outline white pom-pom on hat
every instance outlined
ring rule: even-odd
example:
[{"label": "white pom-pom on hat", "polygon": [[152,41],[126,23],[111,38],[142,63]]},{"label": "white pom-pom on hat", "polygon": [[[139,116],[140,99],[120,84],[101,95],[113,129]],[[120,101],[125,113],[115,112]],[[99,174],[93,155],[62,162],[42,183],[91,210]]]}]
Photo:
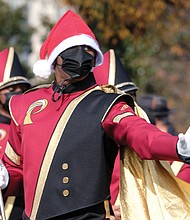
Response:
[{"label": "white pom-pom on hat", "polygon": [[42,60],[38,60],[33,66],[33,73],[37,76],[41,78],[47,79],[50,76],[51,72],[51,66],[48,62],[48,61],[44,59]]}]

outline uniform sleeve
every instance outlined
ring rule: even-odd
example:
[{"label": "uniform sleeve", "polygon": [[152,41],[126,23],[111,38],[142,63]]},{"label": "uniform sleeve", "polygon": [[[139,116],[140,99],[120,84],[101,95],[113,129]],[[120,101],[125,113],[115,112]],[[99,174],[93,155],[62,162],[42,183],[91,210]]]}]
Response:
[{"label": "uniform sleeve", "polygon": [[111,205],[114,205],[118,196],[119,189],[120,175],[120,153],[118,153],[118,154],[115,161],[114,168],[112,173],[112,177],[110,187],[111,200],[110,201]]},{"label": "uniform sleeve", "polygon": [[131,148],[138,154],[141,159],[167,160],[180,160],[177,154],[176,150],[176,146],[178,138],[171,135],[165,132],[161,132],[157,127],[153,125],[148,123],[143,119],[137,116],[131,108],[123,101],[118,102],[112,107],[102,123],[105,133],[111,138],[119,145],[123,145],[127,146]]},{"label": "uniform sleeve", "polygon": [[18,195],[23,183],[22,178],[22,165],[23,165],[22,161],[22,157],[20,145],[21,140],[19,134],[19,127],[13,122],[15,121],[11,121],[10,129],[9,134],[9,138],[6,146],[5,153],[3,157],[3,162],[5,165],[9,173],[10,179],[8,187],[4,196],[5,198],[8,196],[14,195]]},{"label": "uniform sleeve", "polygon": [[183,164],[183,165],[177,175],[177,177],[185,181],[186,182],[190,183],[190,165],[188,164]]}]

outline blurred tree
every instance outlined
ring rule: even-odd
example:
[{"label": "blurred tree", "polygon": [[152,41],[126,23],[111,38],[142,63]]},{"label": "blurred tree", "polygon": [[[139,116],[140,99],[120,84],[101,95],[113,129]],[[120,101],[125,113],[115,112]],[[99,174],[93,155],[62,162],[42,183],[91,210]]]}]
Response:
[{"label": "blurred tree", "polygon": [[30,37],[34,30],[30,27],[28,25],[26,19],[26,14],[24,14],[28,11],[24,7],[15,9],[10,8],[9,5],[0,0],[0,6],[1,4],[0,11],[0,50],[2,50],[8,47],[13,46],[19,57],[23,65],[23,66],[27,71],[29,76],[31,75],[30,71],[27,65],[27,59],[26,61],[27,56],[31,51]]},{"label": "blurred tree", "polygon": [[160,62],[155,62],[155,59],[163,60],[166,59],[175,59],[185,55],[188,56],[190,47],[190,24],[189,20],[190,14],[190,1],[178,0],[158,0],[154,1],[150,0],[121,0],[123,1],[107,0],[98,1],[90,0],[63,0],[63,2],[75,8],[93,30],[104,52],[112,47],[121,57],[125,66],[131,73],[133,80],[139,85],[142,90],[150,89],[151,92],[161,91],[164,86],[162,82],[158,83],[151,79],[151,77],[155,72],[157,65],[160,65]]}]

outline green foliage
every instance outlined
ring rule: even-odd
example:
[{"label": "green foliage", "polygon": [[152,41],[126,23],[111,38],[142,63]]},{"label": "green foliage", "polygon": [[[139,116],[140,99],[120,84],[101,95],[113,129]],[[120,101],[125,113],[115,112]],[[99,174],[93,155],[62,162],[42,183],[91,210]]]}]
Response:
[{"label": "green foliage", "polygon": [[[162,91],[162,86],[165,85],[161,82],[154,82],[151,78],[160,64],[160,60],[166,59],[170,60],[177,59],[185,54],[189,55],[189,50],[190,34],[190,23],[188,22],[190,15],[190,5],[189,1],[173,0],[166,1],[164,0],[158,0],[154,1],[150,0],[124,0],[120,1],[110,0],[97,1],[89,0],[63,0],[69,5],[74,6],[79,13],[91,28],[95,34],[104,53],[112,47],[121,58],[126,68],[130,71],[132,79],[141,87],[141,89],[146,91],[151,81],[153,87]],[[156,59],[159,62],[155,62]]]},{"label": "green foliage", "polygon": [[49,20],[51,19],[46,16],[43,16],[41,21],[43,26],[46,30],[46,32],[42,38],[43,39],[41,39],[43,43],[47,37],[48,33],[50,32],[54,25],[55,24],[51,24],[53,23]]},{"label": "green foliage", "polygon": [[26,19],[26,13],[25,15],[26,8],[22,8],[14,9],[11,8],[1,0],[0,1],[0,6],[1,4],[0,11],[0,50],[3,50],[11,46],[15,48],[15,50],[19,57],[25,69],[28,70],[29,75],[30,77],[29,69],[27,65],[26,64],[26,60],[25,60],[27,56],[31,51],[30,37],[34,30],[30,27],[28,25]]}]

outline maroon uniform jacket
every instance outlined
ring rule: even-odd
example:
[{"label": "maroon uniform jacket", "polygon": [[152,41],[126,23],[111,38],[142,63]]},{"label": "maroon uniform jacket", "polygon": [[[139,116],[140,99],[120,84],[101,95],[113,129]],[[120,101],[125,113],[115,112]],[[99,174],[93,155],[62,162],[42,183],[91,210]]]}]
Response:
[{"label": "maroon uniform jacket", "polygon": [[[24,207],[23,195],[20,195],[18,196],[10,201],[10,200],[8,201],[9,207],[5,211],[6,215],[10,216],[7,218],[10,220],[20,220],[21,218]],[[9,134],[10,122],[10,118],[8,118],[2,115],[0,115],[0,158],[1,160],[5,151],[5,149],[7,142]],[[4,200],[5,206],[6,208],[7,202],[6,197]],[[13,206],[11,209],[10,206],[11,205]]]},{"label": "maroon uniform jacket", "polygon": [[137,152],[141,159],[179,160],[176,151],[176,145],[178,138],[160,131],[153,125],[148,124],[142,119],[135,115],[134,111],[126,103],[127,95],[106,94],[96,85],[91,75],[81,82],[73,84],[66,88],[65,92],[57,102],[52,102],[53,86],[46,88],[42,88],[17,96],[13,97],[10,103],[12,118],[9,140],[7,146],[4,158],[4,162],[10,174],[10,182],[7,191],[10,194],[15,194],[16,190],[19,186],[19,180],[23,179],[24,183],[25,199],[25,213],[29,219],[41,220],[57,216],[94,205],[104,201],[110,197],[109,190],[113,165],[117,152],[117,146],[128,145]]},{"label": "maroon uniform jacket", "polygon": [[[7,123],[8,124],[3,123],[2,124],[0,119],[0,159],[2,159],[5,149],[8,138],[9,130],[9,126],[11,126]],[[0,118],[1,120],[1,115]]]}]

